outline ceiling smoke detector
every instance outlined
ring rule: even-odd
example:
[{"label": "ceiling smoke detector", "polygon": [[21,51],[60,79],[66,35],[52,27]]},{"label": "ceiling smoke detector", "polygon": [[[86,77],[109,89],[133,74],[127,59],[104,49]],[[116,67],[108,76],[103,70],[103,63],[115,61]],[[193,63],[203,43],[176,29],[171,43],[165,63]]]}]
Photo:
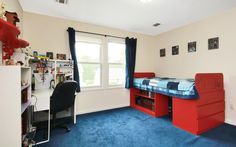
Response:
[{"label": "ceiling smoke detector", "polygon": [[55,1],[61,4],[67,4],[68,2],[68,0],[57,0]]},{"label": "ceiling smoke detector", "polygon": [[153,24],[153,27],[156,27],[160,25],[160,23],[157,23]]}]

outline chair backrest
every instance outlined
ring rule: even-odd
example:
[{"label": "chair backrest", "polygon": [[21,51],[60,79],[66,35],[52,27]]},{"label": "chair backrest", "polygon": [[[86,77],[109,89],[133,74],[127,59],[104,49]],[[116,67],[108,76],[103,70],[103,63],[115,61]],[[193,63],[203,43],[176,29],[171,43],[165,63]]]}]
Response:
[{"label": "chair backrest", "polygon": [[74,105],[75,96],[75,92],[77,87],[77,82],[75,81],[68,80],[63,82],[57,84],[57,85],[53,92],[52,96],[50,98],[50,109],[51,113],[54,113],[59,112],[68,108]]}]

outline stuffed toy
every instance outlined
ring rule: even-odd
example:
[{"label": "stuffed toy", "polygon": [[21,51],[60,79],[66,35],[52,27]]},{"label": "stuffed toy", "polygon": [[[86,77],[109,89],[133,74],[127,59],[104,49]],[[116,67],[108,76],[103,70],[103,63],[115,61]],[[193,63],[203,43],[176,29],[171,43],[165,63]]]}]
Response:
[{"label": "stuffed toy", "polygon": [[0,18],[6,21],[7,20],[5,14],[6,14],[5,5],[4,3],[1,3],[0,8]]}]

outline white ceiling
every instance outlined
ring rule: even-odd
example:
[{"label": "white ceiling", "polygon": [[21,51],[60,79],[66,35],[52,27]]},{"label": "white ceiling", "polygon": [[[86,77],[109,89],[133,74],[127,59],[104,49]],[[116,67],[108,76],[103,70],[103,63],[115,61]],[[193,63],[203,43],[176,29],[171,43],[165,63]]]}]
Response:
[{"label": "white ceiling", "polygon": [[[152,2],[144,4],[137,0],[68,0],[68,4],[66,5],[59,4],[55,2],[57,0],[19,0],[20,3],[24,11],[36,13],[70,19],[88,23],[111,27],[120,29],[144,34],[155,35],[195,22],[219,12],[236,6],[236,0],[153,0]],[[158,22],[162,24],[158,27],[153,27],[152,25]]]}]

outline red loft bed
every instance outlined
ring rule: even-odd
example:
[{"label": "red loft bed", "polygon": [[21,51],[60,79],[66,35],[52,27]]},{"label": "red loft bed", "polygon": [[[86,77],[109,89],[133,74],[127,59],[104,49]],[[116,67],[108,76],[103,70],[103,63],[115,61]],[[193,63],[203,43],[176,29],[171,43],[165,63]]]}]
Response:
[{"label": "red loft bed", "polygon": [[[195,76],[195,85],[197,92],[198,90],[199,98],[197,99],[190,99],[192,100],[177,98],[179,97],[172,97],[172,102],[173,124],[177,127],[197,135],[207,131],[220,125],[224,123],[225,115],[225,109],[223,75],[222,73],[197,73]],[[140,94],[139,89],[135,88],[131,88],[130,93],[130,106],[143,112],[153,116],[158,117],[163,116],[168,114],[168,100],[169,96],[164,95],[157,93],[155,93],[151,96]],[[154,102],[154,109],[149,109],[140,106],[136,104],[136,98],[140,96],[148,99],[152,99]],[[155,77],[155,74],[151,72],[143,72],[141,73],[135,73],[134,76],[136,78],[148,77],[149,78]]]}]

